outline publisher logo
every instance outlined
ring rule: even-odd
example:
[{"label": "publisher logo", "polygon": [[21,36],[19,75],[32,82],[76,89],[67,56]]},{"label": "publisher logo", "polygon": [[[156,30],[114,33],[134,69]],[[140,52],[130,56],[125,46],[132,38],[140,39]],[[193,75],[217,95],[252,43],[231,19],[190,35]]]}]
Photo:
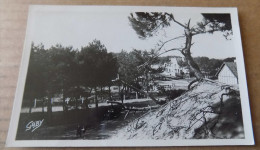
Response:
[{"label": "publisher logo", "polygon": [[42,124],[44,120],[43,118],[42,120],[34,121],[30,121],[26,126],[26,130],[24,131],[29,131],[33,132],[42,125]]}]

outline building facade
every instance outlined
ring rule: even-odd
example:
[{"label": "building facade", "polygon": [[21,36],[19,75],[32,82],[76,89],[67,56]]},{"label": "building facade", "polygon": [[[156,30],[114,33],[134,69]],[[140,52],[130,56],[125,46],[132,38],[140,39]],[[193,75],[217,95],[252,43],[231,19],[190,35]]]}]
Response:
[{"label": "building facade", "polygon": [[170,77],[175,77],[182,76],[186,74],[189,74],[189,69],[184,67],[180,66],[179,62],[184,60],[183,59],[183,58],[179,56],[173,56],[168,59],[170,59],[169,62],[163,64],[164,69],[164,73],[163,71],[162,75]]},{"label": "building facade", "polygon": [[235,85],[233,84],[238,84],[238,78],[236,64],[235,62],[224,62],[221,66],[219,70],[216,75],[218,77],[218,81],[226,84]]}]

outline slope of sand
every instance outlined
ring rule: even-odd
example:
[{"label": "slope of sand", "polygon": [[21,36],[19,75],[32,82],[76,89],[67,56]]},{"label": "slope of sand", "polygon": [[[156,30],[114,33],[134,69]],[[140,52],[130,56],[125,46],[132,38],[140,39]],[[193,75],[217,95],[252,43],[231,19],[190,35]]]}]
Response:
[{"label": "slope of sand", "polygon": [[[244,135],[241,110],[239,91],[237,86],[230,86],[231,90],[227,89],[228,86],[226,85],[208,80],[204,80],[196,84],[193,88],[177,98],[167,103],[156,110],[152,110],[130,123],[125,127],[118,130],[116,135],[111,138],[114,139],[134,139],[132,140],[141,139],[180,139],[203,138],[244,138]],[[230,93],[230,96],[220,96],[225,93]],[[223,97],[222,103],[221,101],[221,97]]]}]

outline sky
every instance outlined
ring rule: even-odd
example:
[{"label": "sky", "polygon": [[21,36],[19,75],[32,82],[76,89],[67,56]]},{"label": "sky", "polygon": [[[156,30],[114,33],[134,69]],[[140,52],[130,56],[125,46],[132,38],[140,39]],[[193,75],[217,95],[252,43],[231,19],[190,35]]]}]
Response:
[{"label": "sky", "polygon": [[[64,46],[72,46],[75,48],[79,49],[84,46],[86,46],[95,39],[100,40],[105,46],[109,52],[120,52],[121,50],[130,51],[134,49],[145,50],[158,49],[158,45],[159,41],[165,41],[183,34],[184,32],[182,27],[172,22],[170,27],[162,29],[156,36],[145,39],[140,39],[131,26],[128,17],[132,11],[122,9],[118,10],[105,9],[98,9],[92,10],[85,7],[80,7],[80,9],[75,9],[75,7],[68,7],[65,9],[34,9],[31,12],[29,17],[30,21],[27,29],[31,39],[36,45],[42,43],[47,49],[53,45],[60,44]],[[192,47],[191,52],[193,57],[202,56],[206,56],[210,58],[217,58],[221,59],[235,56],[235,50],[232,40],[226,40],[221,32],[216,32],[213,34],[203,34],[194,36],[193,40],[194,44]],[[185,24],[191,18],[191,25],[194,25],[203,18],[200,13],[177,11],[172,11],[176,19],[177,20]],[[184,43],[183,38],[169,43],[165,46],[163,50],[182,47]],[[163,55],[176,55],[181,56],[181,53],[177,52],[170,52]]]}]

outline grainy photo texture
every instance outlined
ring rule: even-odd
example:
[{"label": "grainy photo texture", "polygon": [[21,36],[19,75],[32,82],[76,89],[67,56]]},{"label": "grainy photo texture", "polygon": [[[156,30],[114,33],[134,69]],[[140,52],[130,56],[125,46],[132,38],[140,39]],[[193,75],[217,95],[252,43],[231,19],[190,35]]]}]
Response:
[{"label": "grainy photo texture", "polygon": [[[247,123],[251,132],[251,123],[249,111],[246,86],[242,89],[240,83],[246,84],[243,65],[239,74],[238,63],[244,65],[243,61],[241,45],[237,40],[241,37],[233,28],[238,28],[238,24],[233,24],[233,19],[237,19],[236,13],[232,15],[233,11],[224,11],[212,8],[184,8],[136,7],[114,7],[44,6],[32,6],[29,13],[25,50],[28,54],[25,65],[24,81],[22,92],[22,97],[15,97],[21,104],[17,106],[16,121],[13,130],[13,141],[33,141],[58,140],[65,142],[69,140],[79,141],[83,142],[92,140],[111,141],[107,146],[125,146],[117,143],[121,141],[133,141],[132,146],[150,146],[149,142],[135,145],[135,140],[165,141],[170,143],[165,145],[180,145],[169,141],[182,141],[184,145],[189,145],[188,140],[198,141],[217,140],[212,144],[206,143],[200,145],[218,145],[220,139],[241,141],[249,139],[253,145],[252,137],[245,137],[245,124]],[[243,89],[246,94],[245,99],[240,98]],[[245,115],[250,122],[245,122]],[[248,110],[243,111],[242,107]],[[156,146],[163,146],[163,143]],[[229,143],[233,145],[237,143]]]}]

